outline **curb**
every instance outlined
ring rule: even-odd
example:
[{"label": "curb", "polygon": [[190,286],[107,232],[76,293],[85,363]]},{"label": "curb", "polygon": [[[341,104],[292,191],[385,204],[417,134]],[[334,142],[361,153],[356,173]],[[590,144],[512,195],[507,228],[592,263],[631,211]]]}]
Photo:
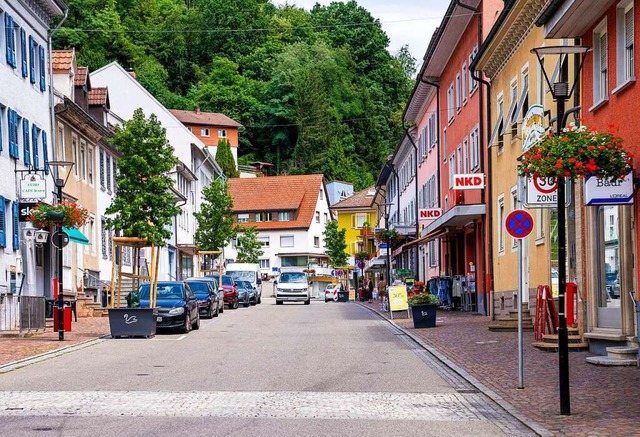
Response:
[{"label": "curb", "polygon": [[355,303],[373,313],[382,320],[389,323],[409,337],[421,347],[431,354],[442,363],[497,404],[508,413],[538,435],[544,437],[551,437],[555,435],[536,422],[523,415],[507,401],[498,394],[484,385],[473,376],[465,370],[457,365],[436,349],[426,343],[414,334],[397,325],[395,322],[387,318],[374,309],[357,302]]},{"label": "curb", "polygon": [[26,358],[5,364],[0,366],[0,374],[3,374],[33,364],[71,352],[92,346],[102,342],[110,337],[110,335],[106,335],[104,336],[91,339],[79,343],[66,346]]}]

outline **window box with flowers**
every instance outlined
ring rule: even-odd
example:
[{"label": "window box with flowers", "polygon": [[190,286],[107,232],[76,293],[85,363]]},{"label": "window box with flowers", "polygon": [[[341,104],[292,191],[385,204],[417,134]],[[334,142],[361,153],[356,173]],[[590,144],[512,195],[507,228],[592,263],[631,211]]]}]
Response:
[{"label": "window box with flowers", "polygon": [[90,213],[86,209],[74,202],[65,200],[61,202],[51,205],[41,202],[31,209],[29,220],[37,227],[43,229],[48,229],[58,225],[70,228],[81,228],[86,222]]},{"label": "window box with flowers", "polygon": [[614,134],[615,125],[609,124],[610,132],[601,132],[583,125],[579,126],[571,123],[557,136],[550,133],[543,137],[530,149],[523,154],[518,169],[519,175],[527,177],[566,177],[574,180],[581,177],[592,176],[608,180],[623,180],[632,168],[633,155],[624,149],[622,139]]}]

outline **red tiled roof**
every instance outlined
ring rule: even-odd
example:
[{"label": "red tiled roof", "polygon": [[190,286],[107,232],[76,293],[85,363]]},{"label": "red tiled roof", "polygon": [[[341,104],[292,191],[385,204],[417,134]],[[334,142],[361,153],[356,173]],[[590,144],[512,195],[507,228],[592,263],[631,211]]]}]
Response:
[{"label": "red tiled roof", "polygon": [[74,79],[74,85],[77,86],[83,86],[86,84],[88,75],[88,67],[78,67],[76,73],[76,75]]},{"label": "red tiled roof", "polygon": [[88,94],[88,104],[93,105],[102,106],[107,104],[108,92],[107,87],[97,87],[91,89]]},{"label": "red tiled roof", "polygon": [[171,112],[178,120],[184,124],[195,124],[209,126],[232,127],[242,127],[242,125],[225,115],[220,113],[202,112],[198,109],[195,111],[187,111],[170,109]]},{"label": "red tiled roof", "polygon": [[263,212],[292,211],[297,210],[296,219],[291,221],[251,222],[245,223],[241,226],[255,226],[258,230],[279,229],[308,228],[314,218],[319,192],[322,187],[323,175],[296,175],[292,176],[279,176],[255,178],[235,178],[229,179],[229,191],[234,203],[234,212],[238,213],[251,212]]},{"label": "red tiled roof", "polygon": [[72,69],[75,54],[73,49],[69,50],[54,50],[52,53],[52,67],[54,71],[68,71]]},{"label": "red tiled roof", "polygon": [[373,201],[375,197],[375,188],[376,187],[372,186],[354,194],[351,196],[333,205],[331,209],[363,208],[368,208],[372,206]]}]

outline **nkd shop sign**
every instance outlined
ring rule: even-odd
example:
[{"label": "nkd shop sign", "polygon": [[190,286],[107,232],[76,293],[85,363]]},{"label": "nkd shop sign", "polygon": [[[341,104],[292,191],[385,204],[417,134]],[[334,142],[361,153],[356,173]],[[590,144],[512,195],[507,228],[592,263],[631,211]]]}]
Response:
[{"label": "nkd shop sign", "polygon": [[485,188],[485,181],[484,174],[454,174],[454,180],[453,189],[456,190],[481,189]]},{"label": "nkd shop sign", "polygon": [[442,214],[442,209],[440,208],[434,208],[430,209],[419,209],[418,214],[419,212],[419,220],[431,220],[439,218]]}]

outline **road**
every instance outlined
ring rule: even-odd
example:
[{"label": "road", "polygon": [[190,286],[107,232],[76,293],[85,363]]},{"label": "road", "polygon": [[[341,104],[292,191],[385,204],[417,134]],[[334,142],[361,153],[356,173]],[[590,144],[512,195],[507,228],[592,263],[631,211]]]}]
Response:
[{"label": "road", "polygon": [[499,407],[432,357],[399,330],[357,304],[312,302],[310,306],[291,304],[276,306],[274,300],[265,298],[260,306],[225,311],[219,318],[203,321],[201,329],[187,335],[176,333],[160,334],[151,339],[106,339],[88,347],[0,375],[0,435],[23,436],[126,436],[202,435],[257,436],[448,436],[475,436],[528,435],[529,431]]}]

